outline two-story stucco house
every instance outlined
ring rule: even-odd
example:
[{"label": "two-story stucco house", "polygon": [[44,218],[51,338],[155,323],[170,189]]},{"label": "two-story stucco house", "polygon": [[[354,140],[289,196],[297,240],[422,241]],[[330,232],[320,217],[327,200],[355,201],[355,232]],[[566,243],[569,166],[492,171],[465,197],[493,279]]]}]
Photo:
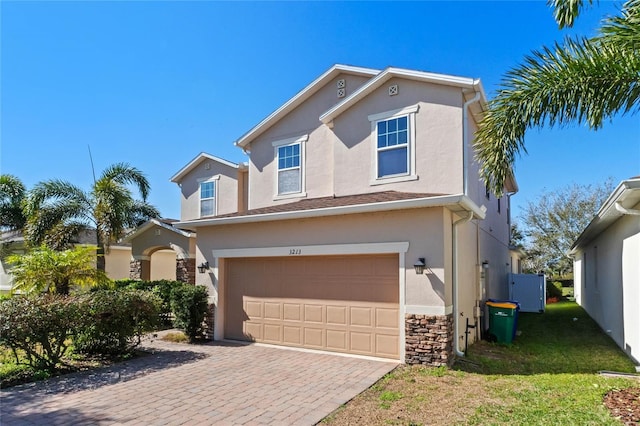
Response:
[{"label": "two-story stucco house", "polygon": [[196,274],[196,284],[208,286],[212,308],[212,334],[215,339],[244,340],[438,365],[447,363],[464,350],[465,335],[470,343],[477,338],[481,327],[469,328],[480,323],[484,299],[508,297],[506,276],[509,271],[509,195],[518,190],[514,178],[507,183],[506,196],[496,199],[481,183],[472,148],[473,135],[487,102],[479,80],[394,68],[378,70],[336,64],[235,142],[248,156],[247,164],[236,164],[202,153],[171,178],[182,187],[181,221],[176,226],[197,232],[196,263],[205,272]]}]

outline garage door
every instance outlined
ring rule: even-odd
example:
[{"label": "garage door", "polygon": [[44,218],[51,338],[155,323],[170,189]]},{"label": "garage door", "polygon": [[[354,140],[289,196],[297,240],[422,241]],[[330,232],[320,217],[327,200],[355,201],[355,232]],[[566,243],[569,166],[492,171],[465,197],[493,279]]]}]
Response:
[{"label": "garage door", "polygon": [[399,316],[398,255],[368,255],[364,256],[328,256],[238,259],[228,259],[226,263],[226,281],[224,289],[225,309],[225,338],[389,358],[399,359]]}]

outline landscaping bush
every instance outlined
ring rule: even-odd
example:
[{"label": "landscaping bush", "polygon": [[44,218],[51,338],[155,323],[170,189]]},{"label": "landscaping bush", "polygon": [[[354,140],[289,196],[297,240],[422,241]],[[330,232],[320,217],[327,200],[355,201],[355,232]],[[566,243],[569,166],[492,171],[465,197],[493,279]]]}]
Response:
[{"label": "landscaping bush", "polygon": [[163,280],[147,281],[139,280],[124,279],[115,281],[115,289],[130,289],[152,291],[162,299],[162,306],[160,315],[164,326],[168,326],[171,325],[171,294],[173,288],[184,285],[185,284],[179,281]]},{"label": "landscaping bush", "polygon": [[158,325],[162,302],[157,296],[150,292],[136,290],[114,291],[102,290],[82,296],[79,301],[83,313],[81,322],[74,340],[74,347],[79,352],[87,354],[97,354],[115,356],[123,355],[129,353],[140,343],[142,335],[146,332],[155,329]]},{"label": "landscaping bush", "polygon": [[563,298],[562,287],[562,283],[555,281],[547,281],[546,289],[547,293],[547,298],[562,300]]},{"label": "landscaping bush", "polygon": [[16,364],[22,363],[17,352],[23,353],[28,365],[36,369],[55,370],[62,362],[62,358],[69,348],[69,337],[73,335],[80,316],[79,306],[74,298],[54,295],[41,295],[36,297],[16,296],[0,301],[0,344],[10,348],[16,359]]},{"label": "landscaping bush", "polygon": [[206,288],[202,286],[196,286],[188,284],[183,284],[172,289],[171,307],[175,317],[175,326],[184,331],[191,343],[204,336],[204,327],[203,323],[207,313],[208,303],[208,294]]}]

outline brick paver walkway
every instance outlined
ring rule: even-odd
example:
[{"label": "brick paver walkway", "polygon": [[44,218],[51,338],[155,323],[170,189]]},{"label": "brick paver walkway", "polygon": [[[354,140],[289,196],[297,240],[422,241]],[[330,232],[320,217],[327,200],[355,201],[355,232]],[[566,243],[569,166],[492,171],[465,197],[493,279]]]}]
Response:
[{"label": "brick paver walkway", "polygon": [[0,422],[3,426],[22,425],[190,425],[238,424],[312,425],[367,388],[396,366],[392,363],[252,345],[221,343],[193,346],[154,341],[144,344],[154,350],[153,354],[97,371],[68,375],[43,382],[10,388],[0,393]]}]

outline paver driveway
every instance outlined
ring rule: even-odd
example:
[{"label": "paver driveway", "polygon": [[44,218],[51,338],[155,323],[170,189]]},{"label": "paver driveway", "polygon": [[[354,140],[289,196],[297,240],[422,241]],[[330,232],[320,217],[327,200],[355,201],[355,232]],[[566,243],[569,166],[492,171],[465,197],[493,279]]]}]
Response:
[{"label": "paver driveway", "polygon": [[0,423],[4,425],[118,425],[123,424],[162,425],[265,424],[314,424],[365,389],[395,367],[394,363],[252,345],[218,343],[196,346],[173,344],[156,341],[145,343],[146,347],[153,349],[153,354],[95,372],[74,374],[39,383],[10,388],[1,392]]}]

